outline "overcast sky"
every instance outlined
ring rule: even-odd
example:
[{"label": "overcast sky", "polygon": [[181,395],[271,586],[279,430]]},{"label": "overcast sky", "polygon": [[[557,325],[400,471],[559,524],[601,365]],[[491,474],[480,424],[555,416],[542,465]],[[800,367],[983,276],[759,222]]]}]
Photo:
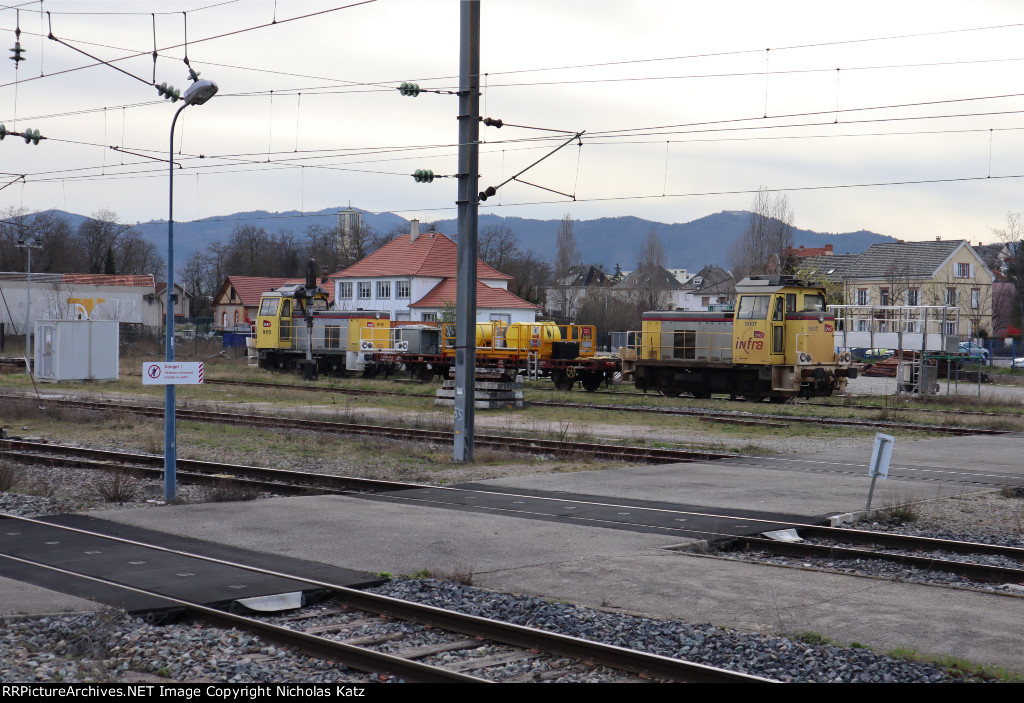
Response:
[{"label": "overcast sky", "polygon": [[[868,229],[906,239],[961,238],[990,241],[1008,212],[1024,208],[1024,100],[1024,3],[1008,1],[759,2],[483,0],[482,7],[482,113],[513,124],[586,134],[521,177],[542,188],[510,182],[480,212],[534,218],[631,216],[682,223],[719,211],[748,209],[758,187],[787,190],[799,227],[834,232]],[[181,221],[251,210],[310,212],[345,204],[429,220],[455,216],[456,182],[450,177],[419,185],[409,174],[422,167],[447,176],[456,172],[457,96],[431,93],[402,98],[396,87],[414,80],[424,89],[453,90],[458,86],[459,3],[454,0],[380,0],[324,13],[345,3],[280,0],[120,2],[50,0],[0,4],[5,57],[14,45],[18,6],[26,62],[0,65],[0,119],[9,130],[38,129],[48,139],[33,147],[10,135],[0,145],[0,188],[0,208],[61,209],[87,215],[105,207],[129,222],[167,218],[167,153],[171,118],[176,108],[156,95],[152,51],[157,45],[156,81],[187,87],[184,40],[192,67],[221,86],[217,98],[184,111],[176,134],[175,219]],[[498,184],[565,141],[561,132],[482,127],[481,188]],[[81,51],[113,63],[128,74],[95,62]],[[79,51],[45,38],[47,32]]]}]

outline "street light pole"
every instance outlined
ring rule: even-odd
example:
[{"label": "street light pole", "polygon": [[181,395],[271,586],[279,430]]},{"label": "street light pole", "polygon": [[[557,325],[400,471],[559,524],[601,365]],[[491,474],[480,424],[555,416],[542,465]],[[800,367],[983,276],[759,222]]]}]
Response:
[{"label": "street light pole", "polygon": [[[216,83],[206,80],[197,80],[189,88],[182,97],[184,103],[176,112],[172,120],[170,134],[169,167],[169,206],[168,229],[167,280],[165,311],[166,332],[165,353],[165,362],[175,361],[174,332],[174,301],[173,224],[174,130],[178,117],[185,108],[191,105],[202,105],[216,94],[218,87]],[[175,499],[176,493],[176,390],[175,384],[166,384],[165,389],[164,487],[164,498],[167,503]]]},{"label": "street light pole", "polygon": [[26,299],[26,318],[25,341],[25,358],[28,375],[32,378],[32,363],[30,359],[31,349],[30,345],[31,335],[31,254],[32,249],[41,249],[42,245],[34,238],[19,238],[17,247],[26,249],[27,253],[27,277],[26,282],[27,286]]}]

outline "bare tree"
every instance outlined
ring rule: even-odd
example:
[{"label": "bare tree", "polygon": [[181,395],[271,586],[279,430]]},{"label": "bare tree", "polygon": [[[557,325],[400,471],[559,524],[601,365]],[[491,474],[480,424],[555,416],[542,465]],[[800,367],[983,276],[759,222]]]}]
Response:
[{"label": "bare tree", "polygon": [[786,194],[778,193],[773,197],[770,191],[763,187],[758,192],[751,206],[750,221],[747,230],[735,243],[731,254],[733,269],[739,277],[756,274],[785,273],[792,269],[792,263],[787,261],[786,249],[793,247],[793,232],[794,212]]},{"label": "bare tree", "polygon": [[574,236],[574,224],[570,215],[566,214],[560,224],[556,240],[556,255],[553,270],[558,299],[556,301],[558,308],[563,315],[570,315],[575,306],[577,296],[572,285],[574,275],[581,263],[581,259]]},{"label": "bare tree", "polygon": [[74,238],[85,268],[85,272],[97,274],[103,272],[109,251],[116,251],[122,236],[131,229],[128,225],[121,223],[117,214],[109,210],[102,209],[95,212],[80,224]]},{"label": "bare tree", "polygon": [[999,229],[993,228],[993,232],[1005,248],[1004,272],[1007,278],[1015,287],[1016,291],[1014,303],[1014,317],[1019,320],[1024,318],[1024,212],[1008,212],[1006,218],[1006,228]]},{"label": "bare tree", "polygon": [[342,269],[344,265],[339,247],[339,241],[336,228],[328,228],[315,224],[309,226],[306,231],[307,240],[306,244],[307,258],[312,258],[317,261],[319,265],[327,269],[328,273],[333,273]]},{"label": "bare tree", "polygon": [[0,213],[0,270],[9,271],[22,270],[26,264],[24,253],[17,245],[19,238],[34,238],[43,246],[33,254],[33,270],[41,272],[85,272],[79,258],[77,249],[73,242],[74,233],[68,220],[51,212],[46,212],[29,215],[24,209],[8,208]]},{"label": "bare tree", "polygon": [[140,233],[133,228],[128,228],[119,235],[116,247],[113,251],[115,270],[116,274],[133,275],[151,274],[158,277],[165,272],[166,264],[156,245],[144,239]]},{"label": "bare tree", "polygon": [[637,302],[642,310],[661,310],[667,306],[668,274],[664,267],[665,259],[664,249],[653,226],[643,245],[633,277],[636,283],[634,294]]},{"label": "bare tree", "polygon": [[508,262],[502,272],[512,276],[513,278],[509,285],[510,292],[530,302],[537,303],[541,302],[544,290],[551,280],[552,276],[551,266],[531,250]]},{"label": "bare tree", "polygon": [[261,276],[269,275],[267,263],[274,255],[269,246],[269,236],[265,229],[251,225],[235,226],[229,239],[224,248],[224,267],[228,275]]},{"label": "bare tree", "polygon": [[340,262],[342,268],[350,266],[374,251],[391,239],[380,237],[372,226],[365,223],[360,219],[357,223],[353,224],[347,233],[336,229]]},{"label": "bare tree", "polygon": [[480,259],[497,270],[504,272],[508,264],[521,255],[518,245],[518,240],[508,225],[489,225],[482,228],[479,233],[478,246],[478,254]]},{"label": "bare tree", "polygon": [[211,305],[213,297],[223,283],[223,279],[218,276],[218,259],[208,248],[207,252],[194,251],[176,273],[176,280],[182,287],[192,295],[192,314],[196,317],[209,317],[212,313]]},{"label": "bare tree", "polygon": [[623,331],[640,329],[642,314],[645,309],[634,298],[612,294],[609,288],[594,286],[588,288],[578,303],[576,319],[579,324],[591,324],[597,326],[599,336],[611,331]]},{"label": "bare tree", "polygon": [[400,226],[396,226],[386,233],[379,233],[375,230],[371,228],[369,231],[369,238],[366,246],[367,254],[374,252],[407,232],[406,228]]}]

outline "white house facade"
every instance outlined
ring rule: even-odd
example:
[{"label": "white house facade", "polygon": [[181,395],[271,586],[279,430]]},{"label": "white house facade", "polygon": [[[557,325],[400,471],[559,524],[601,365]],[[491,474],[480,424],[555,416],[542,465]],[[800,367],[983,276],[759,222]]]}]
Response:
[{"label": "white house facade", "polygon": [[[454,306],[456,297],[457,245],[447,236],[434,232],[420,234],[415,224],[411,233],[398,237],[350,267],[328,277],[333,285],[335,309],[386,311],[394,322],[431,322],[440,320],[447,308]],[[477,260],[477,321],[534,322],[539,307],[516,296],[507,290],[510,277]]]}]

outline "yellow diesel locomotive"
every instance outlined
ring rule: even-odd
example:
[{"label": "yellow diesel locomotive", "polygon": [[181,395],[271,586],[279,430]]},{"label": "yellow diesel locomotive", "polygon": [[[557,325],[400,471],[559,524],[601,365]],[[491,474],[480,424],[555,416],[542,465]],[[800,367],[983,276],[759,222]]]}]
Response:
[{"label": "yellow diesel locomotive", "polygon": [[734,312],[655,311],[644,313],[635,369],[635,386],[642,390],[656,390],[672,398],[684,392],[702,399],[718,393],[754,401],[784,402],[795,397],[827,396],[844,389],[848,379],[857,377],[848,352],[837,353],[834,344],[835,318],[826,311],[824,290],[787,276],[750,276],[736,285],[737,299]]}]

